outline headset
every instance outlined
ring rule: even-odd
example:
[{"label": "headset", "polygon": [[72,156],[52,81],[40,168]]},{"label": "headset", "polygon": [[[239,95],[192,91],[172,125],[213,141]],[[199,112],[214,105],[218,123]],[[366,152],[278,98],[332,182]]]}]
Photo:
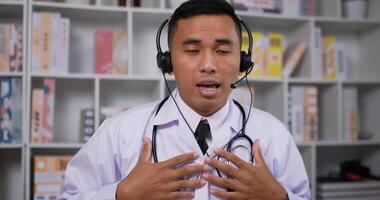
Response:
[{"label": "headset", "polygon": [[[177,103],[172,95],[168,85],[167,80],[165,76],[166,73],[171,73],[173,69],[170,52],[168,51],[163,52],[161,48],[160,41],[162,31],[165,26],[170,20],[170,18],[164,21],[160,26],[157,33],[156,38],[156,42],[157,54],[156,58],[157,64],[163,75],[165,81],[166,87],[170,95],[164,98],[158,105],[156,109],[155,115],[156,117],[164,103],[168,100],[169,96],[171,97],[183,119],[193,134],[196,134],[191,128],[180,109]],[[252,71],[254,64],[251,60],[252,53],[253,39],[249,27],[237,16],[240,23],[248,33],[248,52],[242,51],[240,53],[240,64],[239,69],[240,73],[244,73],[243,77],[238,80],[229,86],[234,89],[245,77],[247,85],[249,84],[247,79],[247,75]],[[222,149],[224,149],[229,152],[231,152],[233,148],[233,144],[240,139],[245,139],[250,145],[251,149],[249,162],[252,163],[254,162],[253,152],[252,147],[253,143],[252,139],[245,134],[246,124],[249,118],[251,110],[252,104],[252,92],[250,86],[249,89],[251,96],[249,111],[247,117],[243,108],[237,101],[233,100],[234,104],[238,107],[242,115],[242,126],[239,132],[233,137],[230,140]],[[157,125],[154,125],[152,133],[152,155],[154,163],[158,162],[157,152],[156,147],[157,147],[156,140],[157,129]],[[221,178],[222,176],[220,172],[216,167],[216,171]],[[217,157],[218,161],[221,157]]]},{"label": "headset", "polygon": [[[156,58],[157,64],[159,68],[164,74],[167,73],[171,73],[173,70],[171,59],[171,56],[169,51],[162,52],[161,46],[160,43],[161,34],[164,27],[170,20],[171,19],[166,19],[160,26],[157,33],[156,38],[156,43],[157,53],[158,51]],[[234,84],[236,84],[239,82],[244,78],[252,71],[254,64],[251,59],[252,55],[253,38],[252,37],[251,32],[248,26],[238,17],[239,22],[243,25],[248,34],[249,45],[247,54],[245,51],[241,51],[240,56],[240,66],[239,68],[241,73],[245,72],[245,76],[244,76]]]}]

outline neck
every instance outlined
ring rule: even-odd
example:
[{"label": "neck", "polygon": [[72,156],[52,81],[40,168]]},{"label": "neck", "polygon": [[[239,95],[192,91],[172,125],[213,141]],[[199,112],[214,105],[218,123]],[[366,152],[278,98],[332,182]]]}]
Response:
[{"label": "neck", "polygon": [[215,106],[207,106],[207,105],[202,107],[200,106],[195,105],[190,102],[188,102],[185,98],[184,99],[182,94],[181,96],[181,93],[178,89],[178,93],[179,97],[184,104],[192,110],[198,114],[203,117],[208,117],[219,111],[222,107],[226,104],[227,100],[223,103]]}]

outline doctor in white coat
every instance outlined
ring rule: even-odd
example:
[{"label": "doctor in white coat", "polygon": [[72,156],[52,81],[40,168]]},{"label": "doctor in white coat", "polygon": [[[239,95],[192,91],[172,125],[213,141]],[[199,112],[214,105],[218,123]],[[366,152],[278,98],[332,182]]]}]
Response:
[{"label": "doctor in white coat", "polygon": [[[69,162],[65,175],[65,182],[60,199],[122,199],[129,200],[140,199],[144,200],[153,199],[261,199],[265,200],[276,199],[310,199],[309,182],[302,158],[290,134],[281,122],[268,113],[249,107],[240,108],[229,96],[232,90],[231,83],[235,83],[241,70],[241,32],[240,21],[229,4],[222,0],[191,0],[178,7],[169,21],[169,52],[164,53],[166,57],[158,61],[163,71],[174,74],[178,88],[173,91],[171,97],[161,103],[156,102],[133,108],[107,120],[99,127],[94,135]],[[254,141],[252,146],[247,139],[238,140],[229,153],[224,147],[235,136],[244,130],[250,140]],[[203,139],[203,144],[199,144],[198,125],[205,121],[208,127],[208,134]],[[250,156],[254,157],[254,162],[250,164]]]}]

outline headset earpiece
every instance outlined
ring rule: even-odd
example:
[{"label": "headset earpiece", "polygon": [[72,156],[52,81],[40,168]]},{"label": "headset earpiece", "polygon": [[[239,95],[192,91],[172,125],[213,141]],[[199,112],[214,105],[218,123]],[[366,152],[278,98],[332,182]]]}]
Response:
[{"label": "headset earpiece", "polygon": [[241,50],[240,61],[240,71],[241,73],[250,71],[250,68],[254,67],[253,66],[253,61],[252,63],[251,58],[249,55],[248,56],[246,52],[242,51]]},{"label": "headset earpiece", "polygon": [[254,65],[254,64],[251,59],[252,55],[253,41],[252,32],[242,19],[238,17],[241,25],[242,25],[247,32],[248,36],[248,48],[247,52],[241,51],[240,67],[240,71],[241,73],[245,72],[246,74],[250,73]]},{"label": "headset earpiece", "polygon": [[171,59],[170,52],[168,51],[162,52],[162,51],[160,43],[160,39],[161,33],[166,23],[168,23],[169,19],[166,19],[160,26],[156,35],[156,44],[157,52],[156,61],[158,66],[164,74],[165,73],[171,73],[173,69],[171,63]]},{"label": "headset earpiece", "polygon": [[157,64],[159,68],[160,68],[163,73],[171,73],[173,69],[171,64],[171,60],[170,53],[167,51],[163,52],[158,52],[157,55]]}]

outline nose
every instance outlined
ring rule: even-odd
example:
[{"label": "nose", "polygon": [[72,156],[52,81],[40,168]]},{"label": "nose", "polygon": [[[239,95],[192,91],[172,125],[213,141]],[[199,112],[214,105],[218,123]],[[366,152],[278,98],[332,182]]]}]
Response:
[{"label": "nose", "polygon": [[200,72],[203,73],[211,74],[216,72],[217,71],[216,62],[215,58],[212,52],[204,52],[204,56],[203,54],[201,63],[200,68]]}]

